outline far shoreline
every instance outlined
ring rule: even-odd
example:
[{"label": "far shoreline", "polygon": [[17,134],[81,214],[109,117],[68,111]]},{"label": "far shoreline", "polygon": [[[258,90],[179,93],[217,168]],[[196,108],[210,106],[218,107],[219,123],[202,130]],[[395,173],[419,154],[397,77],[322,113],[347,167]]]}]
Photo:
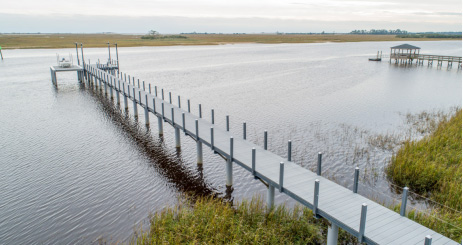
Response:
[{"label": "far shoreline", "polygon": [[361,42],[418,41],[462,41],[462,38],[402,38],[395,35],[366,35],[344,34],[289,34],[285,35],[273,34],[182,34],[185,38],[141,39],[143,35],[125,34],[0,34],[0,46],[4,49],[46,49],[75,48],[75,42],[79,43],[83,43],[85,48],[97,48],[106,47],[109,41],[112,45],[117,42],[118,47],[140,47],[163,46],[180,46],[203,45],[242,44],[248,44],[252,43],[261,44],[279,44],[302,43],[332,43]]}]

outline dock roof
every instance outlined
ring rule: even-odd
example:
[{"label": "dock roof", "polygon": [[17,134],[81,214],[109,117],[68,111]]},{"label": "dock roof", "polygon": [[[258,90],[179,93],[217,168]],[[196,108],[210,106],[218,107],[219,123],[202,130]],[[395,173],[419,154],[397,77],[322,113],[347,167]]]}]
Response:
[{"label": "dock roof", "polygon": [[422,48],[418,47],[408,44],[401,44],[403,45],[400,45],[396,46],[390,48],[392,49],[420,49]]}]

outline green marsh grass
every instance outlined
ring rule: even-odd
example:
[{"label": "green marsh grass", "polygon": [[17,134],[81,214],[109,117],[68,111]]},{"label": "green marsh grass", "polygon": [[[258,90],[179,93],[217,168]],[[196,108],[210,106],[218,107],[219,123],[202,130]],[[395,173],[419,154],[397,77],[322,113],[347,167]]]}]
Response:
[{"label": "green marsh grass", "polygon": [[[442,119],[439,124],[431,123],[431,127],[434,128],[434,132],[418,141],[407,140],[394,156],[392,157],[390,165],[386,168],[387,175],[394,184],[401,186],[406,186],[415,192],[432,200],[443,205],[435,205],[432,216],[419,214],[416,219],[416,221],[445,235],[457,241],[461,240],[461,229],[457,229],[453,226],[461,227],[462,183],[462,110],[460,109],[449,119]],[[450,227],[447,223],[453,224]],[[423,119],[428,118],[424,115]]]},{"label": "green marsh grass", "polygon": [[[201,197],[194,200],[189,199],[177,205],[151,215],[149,230],[141,230],[133,236],[132,244],[178,244],[182,243],[195,244],[321,244],[326,243],[327,224],[321,219],[315,219],[311,210],[298,206],[291,209],[287,208],[283,205],[276,206],[269,212],[261,197],[255,197],[248,201],[243,201],[233,206],[229,203],[217,198],[207,197]],[[340,229],[340,241],[344,241],[343,244],[356,244],[356,239]]]}]

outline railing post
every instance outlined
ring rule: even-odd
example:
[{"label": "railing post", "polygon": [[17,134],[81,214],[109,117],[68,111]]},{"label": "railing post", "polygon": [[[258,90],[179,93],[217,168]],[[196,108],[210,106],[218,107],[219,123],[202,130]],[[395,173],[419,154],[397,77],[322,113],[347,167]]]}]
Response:
[{"label": "railing post", "polygon": [[199,106],[199,117],[202,118],[202,108],[200,103]]},{"label": "railing post", "polygon": [[118,78],[118,89],[116,91],[116,97],[117,105],[120,106],[120,91],[121,93],[120,88],[120,81]]},{"label": "railing post", "polygon": [[171,119],[172,125],[175,129],[175,120],[174,113],[174,109],[172,106],[171,111]]},{"label": "railing post", "polygon": [[231,186],[233,185],[233,164],[232,166],[233,158],[233,146],[234,148],[233,142],[233,138],[231,135],[230,140],[230,152],[229,157],[226,164],[226,186],[230,187]]},{"label": "railing post", "polygon": [[252,151],[252,173],[254,177],[256,174],[256,150],[253,146]]},{"label": "railing post", "polygon": [[281,193],[283,190],[284,173],[284,162],[280,162],[280,166],[279,179],[279,192]]},{"label": "railing post", "polygon": [[187,101],[188,108],[188,112],[191,113],[190,102],[189,98]]},{"label": "railing post", "polygon": [[431,245],[432,243],[432,236],[431,235],[427,235],[425,238],[425,243],[423,244],[427,245]]},{"label": "railing post", "polygon": [[161,102],[161,106],[162,116],[163,121],[165,118],[165,113],[164,106],[164,102]]},{"label": "railing post", "polygon": [[313,213],[314,217],[318,218],[319,217],[317,213],[319,196],[319,188],[320,182],[317,178],[315,181],[314,190],[314,194],[313,209]]},{"label": "railing post", "polygon": [[172,96],[170,91],[169,94],[169,103],[172,104]]},{"label": "railing post", "polygon": [[353,193],[357,193],[358,192],[358,188],[359,174],[359,168],[357,167],[355,168],[354,177],[353,192]]},{"label": "railing post", "polygon": [[226,115],[226,130],[229,131],[229,115]]},{"label": "railing post", "polygon": [[150,95],[152,93],[151,84],[151,83],[148,84],[149,90]]},{"label": "railing post", "polygon": [[214,114],[214,109],[211,109],[211,121],[213,125],[215,123]]},{"label": "railing post", "polygon": [[367,204],[365,203],[362,204],[361,213],[360,222],[359,233],[358,240],[360,243],[364,242],[364,237],[366,222],[367,208]]},{"label": "railing post", "polygon": [[291,162],[291,158],[292,144],[291,140],[288,140],[288,162]]},{"label": "railing post", "polygon": [[202,164],[203,163],[203,159],[202,144],[199,137],[199,123],[197,118],[195,121],[196,134],[197,152],[197,162],[198,164]]},{"label": "railing post", "polygon": [[409,188],[408,187],[404,187],[403,190],[402,201],[401,205],[400,214],[401,216],[405,216],[406,212],[406,207],[407,203],[408,195]]},{"label": "railing post", "polygon": [[246,140],[246,122],[243,122],[243,139]]},{"label": "railing post", "polygon": [[149,121],[149,117],[148,102],[148,97],[149,96],[145,95],[145,102],[146,104],[144,110],[145,108],[145,125],[148,126],[149,126],[150,122]]},{"label": "railing post", "polygon": [[152,101],[153,105],[153,112],[156,117],[156,106],[155,99],[154,97]]},{"label": "railing post", "polygon": [[161,97],[164,102],[164,90],[162,87],[161,92]]},{"label": "railing post", "polygon": [[268,136],[267,130],[265,130],[264,133],[264,150],[267,150]]},{"label": "railing post", "polygon": [[320,151],[318,154],[317,172],[317,175],[320,176],[321,176],[321,170],[322,164],[321,166],[322,162],[322,154]]},{"label": "railing post", "polygon": [[185,118],[185,114],[186,113],[182,112],[182,120],[183,130],[186,136],[186,125]]},{"label": "railing post", "polygon": [[178,99],[178,107],[181,108],[181,98],[179,94]]},{"label": "railing post", "polygon": [[157,86],[155,86],[155,97],[158,97],[158,93]]},{"label": "railing post", "polygon": [[195,137],[198,142],[199,140],[199,124],[198,119],[195,119]]},{"label": "railing post", "polygon": [[214,128],[212,127],[210,128],[211,142],[211,150],[214,150]]},{"label": "railing post", "polygon": [[143,91],[147,91],[145,89],[145,81],[142,82],[143,86]]}]

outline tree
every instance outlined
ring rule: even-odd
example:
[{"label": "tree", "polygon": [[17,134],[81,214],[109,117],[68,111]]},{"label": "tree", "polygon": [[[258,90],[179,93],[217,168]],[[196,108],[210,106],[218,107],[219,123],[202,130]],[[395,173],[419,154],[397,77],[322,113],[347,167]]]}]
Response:
[{"label": "tree", "polygon": [[156,36],[159,35],[159,32],[158,32],[154,30],[150,30],[148,34],[148,35],[152,36]]}]

